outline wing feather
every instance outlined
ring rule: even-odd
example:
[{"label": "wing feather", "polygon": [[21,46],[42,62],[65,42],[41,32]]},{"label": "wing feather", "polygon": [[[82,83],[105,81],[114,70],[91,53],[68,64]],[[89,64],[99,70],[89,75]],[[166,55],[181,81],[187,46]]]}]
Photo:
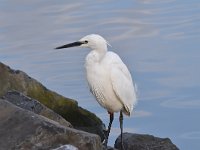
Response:
[{"label": "wing feather", "polygon": [[126,66],[119,57],[120,56],[116,55],[114,61],[112,61],[111,68],[111,72],[110,76],[113,89],[115,93],[120,100],[124,106],[125,110],[125,113],[128,115],[130,115],[132,111],[134,106],[136,103],[136,91],[134,85],[133,87],[133,83],[131,75],[127,67]]}]

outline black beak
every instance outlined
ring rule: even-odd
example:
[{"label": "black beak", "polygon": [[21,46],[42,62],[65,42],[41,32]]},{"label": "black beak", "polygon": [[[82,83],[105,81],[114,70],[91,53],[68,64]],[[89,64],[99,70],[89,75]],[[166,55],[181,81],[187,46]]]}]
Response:
[{"label": "black beak", "polygon": [[76,42],[71,43],[61,46],[54,48],[57,49],[61,49],[66,48],[79,46],[85,43],[78,41]]}]

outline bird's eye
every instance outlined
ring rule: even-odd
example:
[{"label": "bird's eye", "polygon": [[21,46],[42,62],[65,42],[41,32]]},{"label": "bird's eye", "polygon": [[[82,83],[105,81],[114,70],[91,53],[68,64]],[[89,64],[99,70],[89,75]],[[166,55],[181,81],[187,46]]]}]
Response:
[{"label": "bird's eye", "polygon": [[87,40],[84,41],[86,45],[88,42]]}]

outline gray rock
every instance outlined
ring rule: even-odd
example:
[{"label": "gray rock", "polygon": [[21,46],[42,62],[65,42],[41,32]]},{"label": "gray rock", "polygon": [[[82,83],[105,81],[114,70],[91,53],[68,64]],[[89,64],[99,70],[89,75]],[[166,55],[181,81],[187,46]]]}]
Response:
[{"label": "gray rock", "polygon": [[19,107],[33,112],[39,115],[41,115],[57,122],[61,124],[62,125],[69,127],[72,127],[72,125],[62,117],[53,111],[42,104],[38,101],[29,97],[28,97],[21,93],[17,91],[9,91],[3,96],[3,100],[4,99]]},{"label": "gray rock", "polygon": [[0,62],[0,97],[4,96],[7,92],[11,90],[15,90],[20,92],[27,96],[37,100],[55,112],[60,115],[72,124],[74,128],[86,131],[87,132],[98,134],[102,139],[102,141],[104,137],[103,134],[103,129],[104,125],[100,119],[94,114],[78,106],[78,102],[72,99],[67,98],[52,91],[48,89],[36,80],[32,78],[22,71],[16,70],[11,69],[10,67]]},{"label": "gray rock", "polygon": [[20,108],[5,100],[1,99],[0,100],[0,150],[9,150],[13,149],[18,150],[47,150],[56,148],[62,145],[68,144],[73,145],[80,150],[101,150],[102,148],[100,137],[94,134],[91,134],[83,131],[79,131],[75,129],[63,126],[56,122],[45,117],[36,114],[30,111]]},{"label": "gray rock", "polygon": [[[171,141],[169,138],[163,138],[155,137],[151,135],[143,134],[142,134],[124,133],[123,134],[123,141],[125,150],[179,150]],[[121,137],[119,136],[115,142],[115,148],[119,149],[120,150],[121,144]]]},{"label": "gray rock", "polygon": [[109,146],[105,149],[108,150],[119,150],[115,148],[114,148],[110,146]]},{"label": "gray rock", "polygon": [[64,145],[62,146],[61,146],[57,148],[53,149],[54,150],[77,150],[79,149],[71,145]]}]

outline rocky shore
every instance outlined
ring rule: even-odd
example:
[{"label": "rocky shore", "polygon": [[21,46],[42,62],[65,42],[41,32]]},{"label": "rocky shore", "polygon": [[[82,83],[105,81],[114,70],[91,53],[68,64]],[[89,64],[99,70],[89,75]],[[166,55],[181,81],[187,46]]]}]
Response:
[{"label": "rocky shore", "polygon": [[[77,101],[66,98],[54,92],[49,90],[40,83],[23,72],[18,70],[14,70],[0,62],[0,150],[13,150],[11,149],[20,150],[47,150],[51,149],[60,150],[105,150],[102,144],[104,124],[96,115],[78,106]],[[168,138],[160,138],[149,135],[136,134],[130,133],[124,133],[124,146],[126,150],[179,150]],[[115,143],[115,148],[110,147],[106,148],[112,150],[120,149],[120,137],[118,137]]]}]

